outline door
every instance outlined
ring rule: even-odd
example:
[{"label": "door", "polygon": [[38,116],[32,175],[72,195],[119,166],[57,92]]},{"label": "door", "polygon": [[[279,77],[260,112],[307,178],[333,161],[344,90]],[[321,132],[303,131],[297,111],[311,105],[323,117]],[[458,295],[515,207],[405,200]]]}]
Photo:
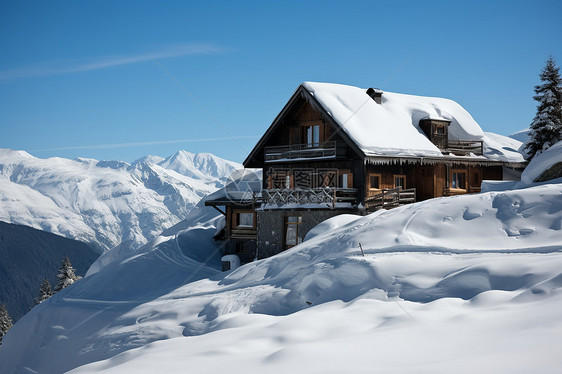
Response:
[{"label": "door", "polygon": [[435,172],[434,167],[430,166],[423,166],[420,171],[421,176],[419,184],[417,187],[418,195],[417,200],[424,200],[429,199],[435,197]]}]

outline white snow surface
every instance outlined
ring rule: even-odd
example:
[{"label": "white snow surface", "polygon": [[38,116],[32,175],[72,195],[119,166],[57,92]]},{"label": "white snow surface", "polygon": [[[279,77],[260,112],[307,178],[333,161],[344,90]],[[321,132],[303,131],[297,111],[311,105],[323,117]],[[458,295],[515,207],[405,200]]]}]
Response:
[{"label": "white snow surface", "polygon": [[[220,257],[211,239],[221,216],[201,202],[182,223],[164,233],[133,256],[123,253],[105,266],[34,308],[7,333],[0,351],[0,372],[5,373],[124,373],[221,373],[225,371],[245,373],[342,373],[391,372],[395,373],[558,372],[562,362],[562,315],[562,184],[550,183],[522,189],[434,199],[357,218],[343,217],[320,225],[325,228],[301,244],[274,257],[245,265],[232,272],[219,273]],[[358,250],[361,243],[365,256]]]},{"label": "white snow surface", "polygon": [[129,250],[137,248],[183,219],[201,198],[221,187],[233,171],[243,166],[208,154],[194,154],[184,151],[180,151],[165,159],[152,155],[136,161],[131,165],[120,161],[102,161],[80,158],[73,160],[61,158],[38,159],[23,151],[0,149],[0,221],[30,226],[67,237],[95,244],[101,250],[107,250],[120,245]]},{"label": "white snow surface", "polygon": [[[317,236],[325,233],[340,227],[351,222],[355,221],[362,217],[354,214],[341,214],[339,215],[325,220],[318,224],[307,233],[303,241],[309,240]],[[383,213],[382,209],[379,213]]]},{"label": "white snow surface", "polygon": [[521,181],[526,184],[530,184],[536,180],[541,174],[557,163],[562,163],[562,140],[541,153],[537,153],[523,172],[521,176]]},{"label": "white snow surface", "polygon": [[525,162],[524,156],[520,152],[520,148],[523,146],[521,142],[513,138],[489,132],[485,132],[482,139],[484,143],[484,155],[487,159],[491,160],[509,162],[518,163]]},{"label": "white snow surface", "polygon": [[449,127],[449,140],[483,140],[485,149],[484,157],[493,160],[512,162],[524,161],[511,139],[494,134],[484,133],[478,124],[464,108],[454,101],[449,99],[401,94],[384,91],[382,95],[382,104],[378,104],[366,94],[366,89],[339,84],[306,82],[302,85],[310,92],[367,156],[415,156],[444,157],[439,149],[428,139],[419,126],[419,121],[425,118],[451,120]]}]

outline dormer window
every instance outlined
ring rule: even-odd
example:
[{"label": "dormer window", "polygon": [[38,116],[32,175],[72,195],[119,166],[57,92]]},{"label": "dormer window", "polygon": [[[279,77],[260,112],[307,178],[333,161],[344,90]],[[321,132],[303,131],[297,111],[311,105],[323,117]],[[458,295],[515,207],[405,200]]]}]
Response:
[{"label": "dormer window", "polygon": [[448,147],[448,127],[451,121],[443,119],[436,119],[427,118],[420,120],[419,125],[420,127],[431,142],[436,145],[439,149],[443,150]]}]

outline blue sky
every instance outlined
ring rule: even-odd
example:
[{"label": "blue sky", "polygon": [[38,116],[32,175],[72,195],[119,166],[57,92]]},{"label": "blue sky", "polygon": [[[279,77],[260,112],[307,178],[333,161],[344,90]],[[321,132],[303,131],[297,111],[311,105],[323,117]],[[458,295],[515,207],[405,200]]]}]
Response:
[{"label": "blue sky", "polygon": [[319,81],[348,84],[363,87],[380,87],[389,91],[454,99],[468,110],[484,130],[507,135],[528,126],[534,115],[533,86],[538,83],[538,74],[550,54],[562,63],[561,1],[326,1],[242,2],[70,1],[4,1],[0,3],[0,148],[23,149],[38,157],[89,157],[98,159],[131,161],[146,154],[166,156],[182,148],[192,152],[207,152],[241,162],[302,81]]}]

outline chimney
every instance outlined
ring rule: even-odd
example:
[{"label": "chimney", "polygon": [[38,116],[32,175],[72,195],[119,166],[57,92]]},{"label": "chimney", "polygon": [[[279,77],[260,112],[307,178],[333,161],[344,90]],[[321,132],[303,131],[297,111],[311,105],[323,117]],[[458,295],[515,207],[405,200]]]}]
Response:
[{"label": "chimney", "polygon": [[382,104],[382,97],[383,91],[379,89],[374,88],[370,88],[365,92],[378,104]]}]

